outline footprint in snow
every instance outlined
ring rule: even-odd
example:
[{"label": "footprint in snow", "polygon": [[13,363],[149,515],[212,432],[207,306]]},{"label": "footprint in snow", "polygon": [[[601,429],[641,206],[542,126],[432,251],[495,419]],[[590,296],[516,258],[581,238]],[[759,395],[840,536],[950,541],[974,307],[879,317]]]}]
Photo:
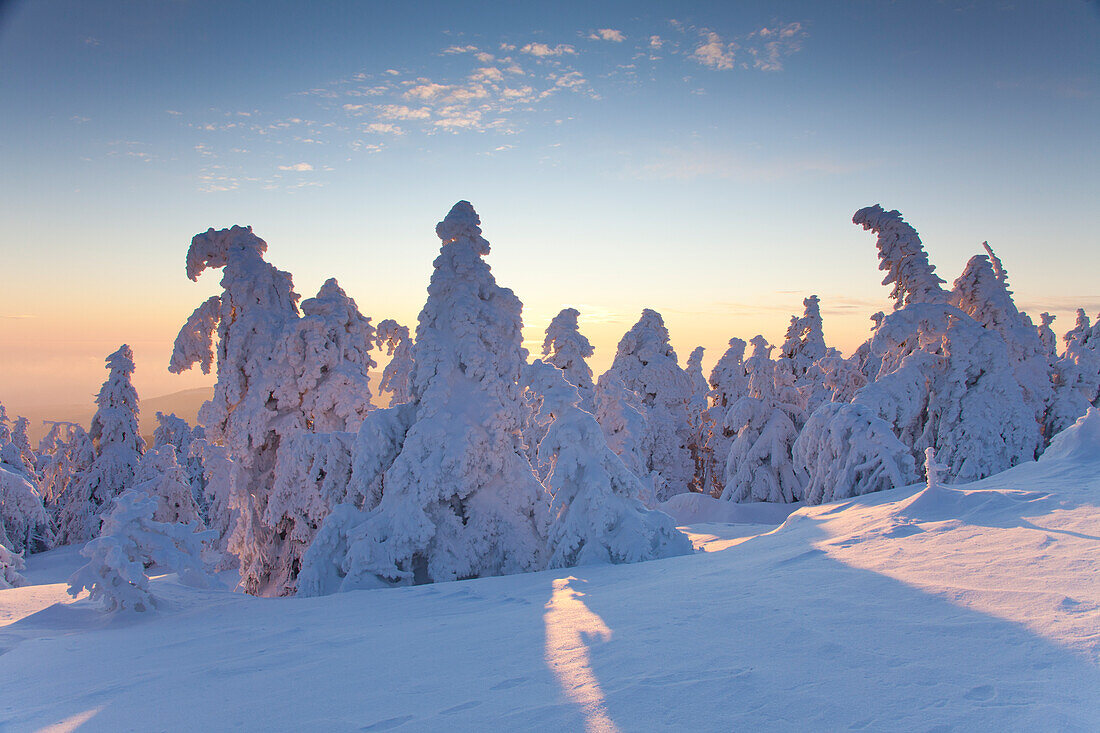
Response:
[{"label": "footprint in snow", "polygon": [[453,715],[476,707],[482,704],[481,701],[468,701],[468,702],[460,704],[444,710],[439,713],[443,715]]},{"label": "footprint in snow", "polygon": [[978,701],[986,701],[992,699],[995,695],[995,688],[990,685],[981,685],[971,689],[963,696],[968,699]]},{"label": "footprint in snow", "polygon": [[512,688],[522,684],[527,681],[527,677],[519,677],[515,678],[507,679],[498,683],[490,688],[492,690],[504,690]]},{"label": "footprint in snow", "polygon": [[359,730],[368,731],[390,730],[412,720],[414,716],[410,715],[406,715],[387,719],[376,722],[363,727]]}]

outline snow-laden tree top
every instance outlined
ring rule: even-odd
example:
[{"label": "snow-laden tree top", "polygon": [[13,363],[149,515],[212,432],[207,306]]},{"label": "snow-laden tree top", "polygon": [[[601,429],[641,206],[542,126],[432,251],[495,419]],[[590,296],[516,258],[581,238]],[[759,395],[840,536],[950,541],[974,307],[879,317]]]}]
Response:
[{"label": "snow-laden tree top", "polygon": [[194,236],[186,258],[186,269],[188,278],[194,281],[208,268],[216,269],[226,267],[232,257],[242,256],[247,252],[253,252],[255,259],[260,259],[267,250],[266,242],[254,234],[251,226],[245,227],[236,225],[228,229],[218,230],[210,229]]},{"label": "snow-laden tree top", "polygon": [[827,351],[823,330],[823,322],[820,310],[820,300],[816,294],[803,300],[804,310],[802,317],[792,316],[781,352],[784,357],[791,359],[800,374],[804,372],[815,362],[826,355]]},{"label": "snow-laden tree top", "polygon": [[901,308],[912,303],[942,303],[947,301],[947,294],[940,285],[945,281],[935,274],[935,267],[931,265],[919,236],[915,229],[905,221],[897,210],[885,211],[879,204],[857,210],[852,222],[876,233],[880,262],[879,269],[888,272],[881,284],[894,286],[891,294],[895,301],[895,308]]},{"label": "snow-laden tree top", "polygon": [[96,398],[97,411],[92,421],[89,433],[100,453],[104,452],[108,446],[118,446],[128,448],[140,454],[144,450],[145,444],[138,431],[138,418],[139,402],[137,393],[131,382],[131,376],[135,369],[132,350],[124,343],[118,350],[105,359],[109,372],[108,378],[103,384]]},{"label": "snow-laden tree top", "polygon": [[591,412],[595,388],[591,369],[585,360],[594,354],[594,349],[588,339],[580,333],[578,323],[579,311],[573,308],[564,308],[552,319],[546,330],[542,350],[547,363],[554,365],[563,371],[566,380],[578,388],[581,401],[580,408]]}]

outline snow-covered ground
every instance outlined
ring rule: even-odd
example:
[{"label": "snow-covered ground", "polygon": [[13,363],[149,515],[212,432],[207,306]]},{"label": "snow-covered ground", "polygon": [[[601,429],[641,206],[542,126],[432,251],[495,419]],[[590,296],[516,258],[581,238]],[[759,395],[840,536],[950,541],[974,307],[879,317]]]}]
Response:
[{"label": "snow-covered ground", "polygon": [[751,522],[784,521],[772,508],[718,506],[699,499],[669,508],[677,517],[691,515],[693,540],[707,552],[635,565],[585,568],[311,598],[268,599],[182,587],[170,575],[152,581],[162,606],[154,613],[109,616],[65,595],[64,580],[80,560],[71,547],[31,557],[25,575],[34,585],[0,593],[0,729],[7,730],[479,730],[1097,730],[1100,720],[1100,426],[1077,426],[1042,459],[979,482],[950,489],[907,488],[795,511],[781,526]]}]

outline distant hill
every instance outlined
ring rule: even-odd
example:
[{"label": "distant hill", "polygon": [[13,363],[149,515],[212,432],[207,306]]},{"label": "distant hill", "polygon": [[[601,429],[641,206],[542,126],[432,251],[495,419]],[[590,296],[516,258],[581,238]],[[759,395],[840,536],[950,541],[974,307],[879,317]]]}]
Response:
[{"label": "distant hill", "polygon": [[[142,435],[151,445],[151,437],[157,425],[156,412],[172,413],[192,424],[196,424],[198,411],[202,404],[213,396],[214,387],[210,386],[184,390],[166,395],[140,400],[139,428]],[[48,430],[41,421],[45,420],[73,422],[88,427],[95,412],[95,404],[90,402],[86,405],[64,405],[48,406],[18,413],[31,421],[28,432],[32,445],[36,445]],[[389,400],[377,395],[377,387],[381,379],[381,372],[371,372],[371,390],[375,392],[374,403],[384,408]]]}]

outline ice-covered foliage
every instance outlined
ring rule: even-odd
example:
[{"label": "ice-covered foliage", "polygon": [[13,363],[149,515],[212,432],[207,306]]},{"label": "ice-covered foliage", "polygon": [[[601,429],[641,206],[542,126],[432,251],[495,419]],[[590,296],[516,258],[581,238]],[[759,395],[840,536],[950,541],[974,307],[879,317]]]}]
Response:
[{"label": "ice-covered foliage", "polygon": [[708,469],[713,462],[712,449],[710,442],[714,427],[713,417],[709,411],[709,400],[710,386],[703,374],[702,363],[704,348],[700,346],[695,348],[689,356],[685,370],[691,389],[689,408],[689,415],[691,431],[688,445],[694,465],[694,471],[690,489],[694,492],[703,492]]},{"label": "ice-covered foliage", "polygon": [[273,489],[266,508],[265,523],[273,528],[280,541],[276,545],[278,556],[269,560],[272,589],[279,595],[293,595],[297,589],[297,580],[303,557],[333,506],[358,499],[347,494],[351,481],[353,448],[356,438],[356,433],[344,432],[312,433],[300,431],[284,438],[275,469]]},{"label": "ice-covered foliage", "polygon": [[97,410],[92,420],[89,435],[95,447],[96,457],[91,466],[81,473],[75,498],[86,497],[91,504],[92,519],[85,536],[81,536],[74,522],[70,542],[82,542],[98,533],[99,516],[116,496],[132,484],[137,467],[146,446],[138,430],[139,401],[137,393],[131,382],[134,366],[132,350],[126,344],[105,359],[110,373],[99,392],[96,400]]},{"label": "ice-covered foliage", "polygon": [[38,457],[31,447],[28,435],[28,428],[29,422],[26,417],[19,416],[11,426],[10,435],[8,442],[0,444],[0,460],[12,466],[20,467],[25,474],[33,480],[38,478],[37,467]]},{"label": "ice-covered foliage", "polygon": [[182,583],[196,587],[207,587],[210,581],[201,562],[202,542],[212,537],[213,533],[201,530],[201,523],[161,523],[152,519],[158,503],[138,491],[128,490],[116,497],[104,519],[101,535],[85,545],[80,553],[90,561],[77,570],[69,580],[69,594],[76,598],[84,590],[89,590],[91,601],[100,603],[105,611],[128,610],[143,612],[153,608],[157,602],[149,590],[149,579],[145,571],[147,565],[156,565],[159,570],[177,573]]},{"label": "ice-covered foliage", "polygon": [[49,547],[53,539],[48,516],[32,476],[28,476],[22,469],[3,462],[0,466],[0,538],[6,535],[8,548],[16,552],[29,553],[41,551]]},{"label": "ice-covered foliage", "polygon": [[0,590],[8,589],[25,585],[27,580],[18,572],[25,567],[22,555],[13,552],[6,546],[7,541],[2,535],[2,528],[0,528]]},{"label": "ice-covered foliage", "polygon": [[225,447],[237,470],[235,501],[241,508],[231,544],[242,561],[242,582],[248,593],[261,593],[268,578],[264,561],[273,532],[261,523],[272,481],[280,437],[279,428],[288,423],[292,427],[305,422],[298,404],[287,410],[275,400],[272,379],[274,351],[298,318],[297,295],[293,289],[291,276],[263,260],[268,245],[248,228],[236,226],[218,231],[211,229],[194,237],[187,254],[187,276],[195,281],[206,268],[222,268],[222,294],[200,305],[178,334],[169,369],[177,373],[198,364],[205,367],[214,361],[214,334],[216,329],[217,380],[213,398],[202,406],[199,415],[209,441]]},{"label": "ice-covered foliage", "polygon": [[88,494],[90,487],[83,477],[96,459],[94,446],[86,431],[78,425],[73,425],[63,448],[56,452],[44,472],[42,486],[44,498],[54,521],[57,545],[66,545],[86,542],[97,530],[93,525],[95,518],[94,507]]},{"label": "ice-covered foliage", "polygon": [[186,455],[189,447],[193,440],[203,437],[203,431],[201,427],[193,427],[185,420],[172,413],[166,414],[159,411],[155,414],[158,424],[153,433],[153,447],[158,448],[171,444],[176,450],[178,454]]},{"label": "ice-covered foliage", "polygon": [[1018,310],[1008,289],[1007,271],[986,242],[987,255],[978,255],[971,258],[963,272],[955,282],[950,301],[984,328],[998,332],[1005,341],[1016,378],[1024,393],[1024,401],[1032,408],[1034,421],[1042,427],[1047,408],[1053,397],[1050,356],[1030,318]]},{"label": "ice-covered foliage", "polygon": [[1048,356],[1052,359],[1057,358],[1057,338],[1051,326],[1056,317],[1048,312],[1040,313],[1041,322],[1037,328],[1039,338],[1044,347]]},{"label": "ice-covered foliage", "polygon": [[1088,318],[1079,310],[1077,327],[1065,335],[1066,350],[1054,365],[1054,397],[1046,416],[1046,435],[1053,436],[1071,425],[1092,406],[1100,402],[1100,338],[1091,338],[1088,330],[1081,332],[1081,320],[1087,325]]},{"label": "ice-covered foliage", "polygon": [[662,512],[647,509],[637,497],[644,489],[640,480],[607,445],[601,428],[592,415],[576,406],[580,398],[577,388],[566,381],[561,370],[537,360],[530,368],[529,380],[542,395],[547,408],[555,417],[539,447],[540,458],[551,467],[546,484],[552,497],[547,538],[547,567],[556,568],[584,565],[635,562],[692,553],[691,541],[676,528],[672,519]]},{"label": "ice-covered foliage", "polygon": [[[521,303],[511,291],[498,285],[483,258],[489,251],[489,243],[481,236],[480,219],[468,201],[458,202],[435,230],[442,242],[416,333],[412,411],[416,414],[391,465],[375,468],[385,488],[379,506],[355,526],[344,526],[340,543],[324,527],[315,540],[346,554],[343,559],[313,557],[319,568],[341,567],[340,588],[436,581],[529,571],[538,567],[542,543],[535,518],[544,492],[523,452],[519,431],[522,415],[519,381],[525,355],[521,345]],[[303,572],[313,589],[313,576]],[[392,449],[380,452],[387,459]]]},{"label": "ice-covered foliage", "polygon": [[746,342],[739,338],[731,338],[727,349],[712,370],[709,379],[711,404],[708,418],[712,427],[708,443],[709,454],[703,477],[703,492],[715,497],[721,496],[724,488],[725,462],[737,432],[726,425],[726,416],[731,406],[747,393],[748,381],[744,360]]},{"label": "ice-covered foliage", "polygon": [[725,427],[736,434],[726,460],[722,499],[739,502],[759,501],[790,502],[800,499],[805,474],[793,463],[791,451],[798,434],[798,427],[805,419],[801,397],[794,383],[794,376],[786,360],[773,361],[770,356],[771,347],[761,335],[751,340],[754,349],[753,354],[745,363],[749,381],[747,393],[730,407],[725,418]]},{"label": "ice-covered foliage", "polygon": [[580,396],[580,408],[592,414],[595,410],[595,387],[592,371],[586,360],[594,354],[594,349],[590,342],[579,330],[578,320],[580,315],[579,310],[572,308],[564,308],[554,317],[546,329],[542,349],[544,361],[563,370],[565,378],[569,383],[576,387]]},{"label": "ice-covered foliage", "polygon": [[792,454],[796,467],[808,477],[803,497],[806,504],[818,504],[911,484],[917,480],[914,460],[908,448],[899,441],[886,422],[877,417],[868,407],[853,404],[830,403],[819,406],[810,417],[794,444]]},{"label": "ice-covered foliage", "polygon": [[212,444],[204,439],[196,439],[190,446],[189,460],[197,460],[203,469],[202,494],[199,503],[205,526],[216,533],[216,538],[210,545],[220,556],[218,570],[228,569],[234,560],[228,551],[229,538],[236,524],[239,513],[236,508],[237,476],[237,466],[229,457],[225,447]]},{"label": "ice-covered foliage", "polygon": [[882,284],[893,285],[891,295],[895,301],[895,309],[915,303],[945,303],[949,295],[942,288],[943,280],[935,274],[935,269],[930,263],[919,236],[915,229],[904,220],[898,210],[885,211],[879,204],[857,210],[852,222],[877,234],[877,245],[880,262],[879,269],[887,272]]},{"label": "ice-covered foliage", "polygon": [[606,444],[622,460],[629,470],[642,480],[643,492],[639,497],[646,506],[656,506],[656,482],[658,477],[647,468],[645,457],[647,434],[646,418],[638,395],[626,387],[610,370],[599,377],[595,395],[596,418],[604,434]]},{"label": "ice-covered foliage", "polygon": [[388,405],[392,406],[409,402],[412,396],[412,377],[414,368],[413,343],[408,326],[401,325],[393,319],[385,319],[379,323],[376,329],[376,345],[380,350],[384,345],[389,360],[384,369],[379,387],[379,393],[389,393]]},{"label": "ice-covered foliage", "polygon": [[[354,300],[348,297],[333,278],[322,285],[316,297],[301,302],[302,317],[287,328],[275,350],[273,368],[270,377],[280,413],[298,417],[302,428],[318,433],[356,430],[372,407],[369,371],[376,366],[370,353],[374,345],[375,333],[369,319],[361,315]],[[290,431],[285,418],[277,428],[284,436]]]},{"label": "ice-covered foliage", "polygon": [[200,510],[192,494],[192,488],[188,477],[178,462],[175,445],[168,443],[158,448],[146,452],[138,466],[133,484],[133,488],[154,499],[157,503],[153,519],[158,522],[171,523],[188,523],[197,521],[201,522]]},{"label": "ice-covered foliage", "polygon": [[816,294],[803,300],[804,312],[801,317],[792,316],[780,353],[781,356],[790,360],[797,376],[804,374],[814,362],[824,357],[828,351],[823,334],[823,321],[820,310],[820,299]]},{"label": "ice-covered foliage", "polygon": [[690,412],[692,389],[690,379],[679,365],[661,314],[645,308],[639,320],[620,340],[614,360],[609,370],[625,387],[638,395],[646,421],[646,438],[641,447],[646,473],[655,474],[657,501],[663,501],[675,494],[689,491],[694,475],[694,464],[689,446],[692,428]]}]

